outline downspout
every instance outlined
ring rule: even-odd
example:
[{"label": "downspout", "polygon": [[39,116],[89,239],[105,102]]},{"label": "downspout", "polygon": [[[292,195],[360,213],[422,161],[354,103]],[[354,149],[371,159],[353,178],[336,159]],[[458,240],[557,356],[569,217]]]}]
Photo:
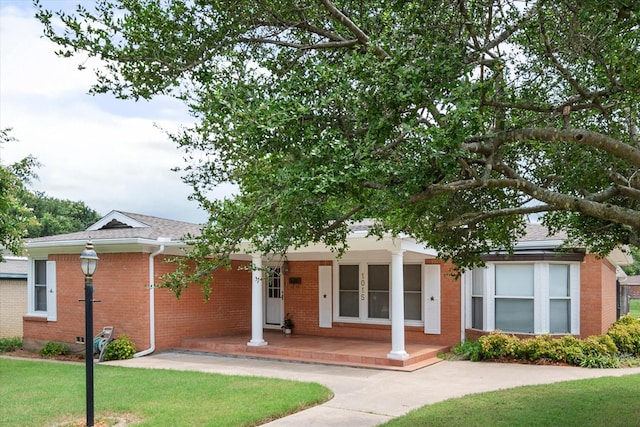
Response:
[{"label": "downspout", "polygon": [[[154,278],[155,274],[154,261],[155,256],[163,253],[165,248],[164,244],[161,243],[157,251],[150,254],[149,259],[149,333],[150,347],[147,349],[134,354],[134,358],[145,356],[155,352],[155,289]],[[162,238],[158,238],[159,241],[167,241],[170,239]]]}]

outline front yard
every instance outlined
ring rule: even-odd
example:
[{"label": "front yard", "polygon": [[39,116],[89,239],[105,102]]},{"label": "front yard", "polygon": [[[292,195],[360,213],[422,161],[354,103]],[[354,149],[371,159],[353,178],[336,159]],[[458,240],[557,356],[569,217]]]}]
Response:
[{"label": "front yard", "polygon": [[640,385],[640,375],[630,375],[619,377],[606,377],[594,379],[565,382],[553,384],[521,387],[493,392],[471,395],[426,406],[383,425],[387,427],[408,427],[431,426],[462,427],[474,426],[481,427],[509,427],[513,426],[550,427],[555,426],[574,427],[628,427],[640,425],[638,416]]},{"label": "front yard", "polygon": [[[96,426],[111,426],[118,420],[133,421],[142,426],[253,426],[293,413],[329,400],[333,396],[330,390],[316,383],[307,383],[276,379],[212,374],[207,373],[125,368],[98,364],[95,368],[95,414]],[[72,426],[85,425],[85,368],[82,364],[0,358],[0,426]]]}]

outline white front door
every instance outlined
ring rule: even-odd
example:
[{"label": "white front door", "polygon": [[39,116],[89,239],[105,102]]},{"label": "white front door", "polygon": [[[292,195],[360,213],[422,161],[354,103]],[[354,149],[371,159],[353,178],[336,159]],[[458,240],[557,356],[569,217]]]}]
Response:
[{"label": "white front door", "polygon": [[271,267],[266,270],[265,291],[265,326],[275,326],[280,327],[284,318],[283,307],[283,290],[282,275],[279,267],[273,268]]}]

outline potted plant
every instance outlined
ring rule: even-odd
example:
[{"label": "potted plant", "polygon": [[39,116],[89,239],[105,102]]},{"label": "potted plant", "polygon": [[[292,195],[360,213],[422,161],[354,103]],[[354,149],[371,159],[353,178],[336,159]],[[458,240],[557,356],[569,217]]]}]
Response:
[{"label": "potted plant", "polygon": [[283,321],[283,324],[281,328],[284,334],[289,335],[292,333],[292,330],[294,326],[293,320],[291,318],[289,313],[287,313]]}]

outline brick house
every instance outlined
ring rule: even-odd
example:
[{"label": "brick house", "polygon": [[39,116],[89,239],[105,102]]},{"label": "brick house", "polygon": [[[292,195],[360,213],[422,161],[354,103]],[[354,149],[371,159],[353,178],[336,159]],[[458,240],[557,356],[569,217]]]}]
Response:
[{"label": "brick house", "polygon": [[[198,234],[198,225],[114,210],[85,231],[30,240],[27,245],[29,255],[28,312],[23,318],[24,348],[35,349],[52,340],[73,344],[82,342],[84,332],[83,275],[79,266],[79,255],[89,239],[100,257],[94,279],[94,326],[115,326],[116,336],[125,332],[135,343],[141,356],[155,351],[182,347],[185,341],[196,337],[244,336],[247,347],[269,346],[264,334],[279,329],[287,312],[295,321],[295,334],[318,339],[351,338],[388,343],[387,359],[404,360],[410,356],[405,348],[426,345],[451,346],[462,340],[497,329],[520,334],[571,334],[581,337],[603,333],[616,319],[616,265],[631,263],[631,259],[619,250],[602,259],[579,248],[559,253],[555,250],[563,240],[557,236],[548,237],[541,225],[529,224],[527,236],[517,243],[515,254],[492,253],[486,256],[487,266],[455,277],[451,264],[438,260],[434,250],[406,236],[387,236],[383,239],[367,238],[367,223],[353,225],[348,239],[349,251],[339,260],[323,245],[312,245],[290,252],[284,260],[239,253],[233,256],[233,269],[217,272],[210,301],[205,302],[199,287],[189,287],[178,301],[167,289],[154,286],[161,276],[174,268],[169,258],[182,255],[185,245],[180,239],[187,233]],[[246,269],[252,264],[260,269]]]}]

